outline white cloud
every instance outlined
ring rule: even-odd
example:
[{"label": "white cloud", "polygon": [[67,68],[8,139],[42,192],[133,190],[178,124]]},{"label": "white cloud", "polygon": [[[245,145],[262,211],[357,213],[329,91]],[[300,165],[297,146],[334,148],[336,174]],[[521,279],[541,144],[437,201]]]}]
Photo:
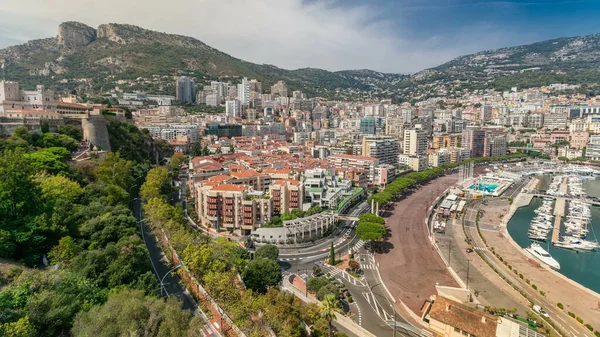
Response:
[{"label": "white cloud", "polygon": [[[52,0],[30,0],[26,6],[19,0],[4,0],[0,12],[0,17],[11,17],[12,21],[0,21],[0,32],[4,39],[0,39],[0,45],[31,37],[32,33],[40,33],[37,38],[55,36],[58,23],[70,20],[79,21],[94,26],[109,22],[128,23],[154,30],[193,36],[218,49],[234,56],[251,62],[272,64],[286,68],[314,67],[334,70],[367,68],[386,72],[413,72],[443,63],[467,50],[475,50],[470,46],[460,45],[444,46],[436,36],[426,40],[412,41],[402,38],[402,33],[389,22],[381,19],[377,9],[365,6],[344,7],[330,1],[315,1],[308,3],[298,0],[181,0],[169,2],[162,0]],[[21,30],[13,36],[4,35],[17,30]]]}]

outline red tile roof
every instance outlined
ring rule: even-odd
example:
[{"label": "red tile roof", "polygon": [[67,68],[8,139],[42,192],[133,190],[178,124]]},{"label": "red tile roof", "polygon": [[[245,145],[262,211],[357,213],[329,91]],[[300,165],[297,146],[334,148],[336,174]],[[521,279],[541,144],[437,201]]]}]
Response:
[{"label": "red tile roof", "polygon": [[438,296],[433,304],[429,313],[430,317],[436,320],[451,326],[465,331],[477,337],[496,337],[497,318],[494,316],[479,310],[467,306],[461,303],[456,302],[440,296]]}]

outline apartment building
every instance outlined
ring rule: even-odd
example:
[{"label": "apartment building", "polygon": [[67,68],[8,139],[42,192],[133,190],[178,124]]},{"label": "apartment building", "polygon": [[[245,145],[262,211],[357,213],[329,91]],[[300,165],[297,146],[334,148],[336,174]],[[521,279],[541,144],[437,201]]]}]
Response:
[{"label": "apartment building", "polygon": [[587,144],[589,140],[589,133],[585,131],[580,131],[576,132],[570,132],[570,146],[576,149],[580,150],[584,148]]},{"label": "apartment building", "polygon": [[381,188],[385,188],[385,186],[393,181],[396,175],[396,166],[391,165],[387,164],[380,164],[375,169],[375,177],[373,183],[373,185],[379,186]]},{"label": "apartment building", "polygon": [[433,136],[433,138],[431,146],[433,149],[437,149],[449,147],[456,147],[460,146],[461,136],[456,134],[454,135],[441,135]]},{"label": "apartment building", "polygon": [[206,183],[196,187],[196,210],[200,221],[204,226],[220,230],[226,230],[239,235],[248,235],[263,223],[270,221],[271,215],[271,199],[261,192],[255,192],[251,186],[230,184],[218,184]]},{"label": "apartment building", "polygon": [[440,166],[451,162],[451,156],[448,150],[446,149],[442,149],[434,153],[428,155],[428,165],[431,167],[438,167]]},{"label": "apartment building", "polygon": [[282,214],[290,211],[294,209],[301,209],[305,191],[304,187],[304,183],[298,180],[286,179],[280,179],[273,182],[269,188],[269,192],[272,199],[272,210],[273,214]]},{"label": "apartment building", "polygon": [[428,155],[416,155],[400,154],[398,158],[399,158],[399,166],[407,166],[411,169],[418,172],[427,169],[428,165]]},{"label": "apartment building", "polygon": [[341,168],[348,169],[353,168],[365,170],[369,172],[369,180],[373,181],[375,174],[375,168],[379,163],[378,159],[370,157],[362,156],[336,154],[328,157],[327,160],[329,164],[336,168]]},{"label": "apartment building", "polygon": [[588,143],[586,149],[585,157],[591,160],[600,160],[600,135],[590,135]]},{"label": "apartment building", "polygon": [[376,158],[379,160],[379,164],[387,164],[396,167],[398,166],[399,145],[397,139],[391,136],[364,136],[362,142],[362,155],[368,157]]},{"label": "apartment building", "polygon": [[467,127],[464,131],[463,129],[461,144],[462,147],[469,150],[471,158],[483,157],[485,153],[485,138],[486,134],[484,130],[476,127]]},{"label": "apartment building", "polygon": [[403,143],[404,141],[403,150],[403,154],[408,155],[413,155],[421,156],[426,154],[427,148],[427,135],[424,131],[417,129],[408,129],[404,131],[404,136]]},{"label": "apartment building", "polygon": [[507,140],[505,132],[488,132],[485,137],[484,150],[484,157],[498,157],[506,155],[508,150],[507,145]]}]

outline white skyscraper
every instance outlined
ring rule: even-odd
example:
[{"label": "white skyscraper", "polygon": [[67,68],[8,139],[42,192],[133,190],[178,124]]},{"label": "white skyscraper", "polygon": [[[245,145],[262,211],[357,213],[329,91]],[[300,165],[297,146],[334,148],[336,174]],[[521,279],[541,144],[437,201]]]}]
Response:
[{"label": "white skyscraper", "polygon": [[226,116],[231,117],[240,117],[241,115],[241,106],[240,101],[236,99],[237,100],[234,100],[226,101],[225,107],[226,109]]},{"label": "white skyscraper", "polygon": [[246,78],[242,78],[242,83],[238,84],[238,100],[243,104],[249,104],[250,100],[250,81]]}]

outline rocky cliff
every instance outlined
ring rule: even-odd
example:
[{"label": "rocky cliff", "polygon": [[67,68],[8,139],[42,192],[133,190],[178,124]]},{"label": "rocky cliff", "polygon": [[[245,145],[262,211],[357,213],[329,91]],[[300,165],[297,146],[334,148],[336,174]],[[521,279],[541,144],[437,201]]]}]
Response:
[{"label": "rocky cliff", "polygon": [[77,47],[82,46],[86,46],[92,42],[97,39],[97,34],[95,29],[82,23],[78,22],[71,21],[69,22],[65,22],[59,25],[58,29],[58,33],[57,40],[58,44],[64,47],[69,48]]}]

